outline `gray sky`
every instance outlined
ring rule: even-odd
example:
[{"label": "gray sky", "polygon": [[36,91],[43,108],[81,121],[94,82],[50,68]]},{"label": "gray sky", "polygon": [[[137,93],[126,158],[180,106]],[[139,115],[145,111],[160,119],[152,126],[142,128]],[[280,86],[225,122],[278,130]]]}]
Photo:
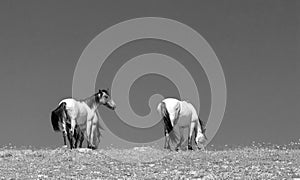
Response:
[{"label": "gray sky", "polygon": [[[132,18],[148,16],[164,17],[176,20],[188,25],[198,31],[209,43],[218,57],[223,68],[226,80],[228,94],[226,111],[220,129],[211,143],[218,145],[229,144],[242,145],[257,141],[285,144],[299,139],[300,117],[300,85],[299,81],[300,73],[299,3],[295,1],[201,1],[185,3],[177,1],[108,1],[104,2],[96,1],[85,2],[81,1],[17,1],[0,1],[0,78],[1,88],[0,115],[1,119],[0,134],[0,146],[10,143],[17,146],[28,145],[39,147],[56,147],[62,144],[61,134],[53,131],[49,120],[50,111],[56,107],[59,101],[63,98],[71,96],[73,73],[77,62],[83,50],[92,39],[102,31],[115,24]],[[166,42],[151,40],[143,40],[130,43],[116,50],[109,58],[114,59],[106,64],[107,69],[101,71],[101,74],[112,74],[107,78],[113,78],[113,71],[109,67],[116,67],[121,65],[114,62],[121,62],[121,58],[126,59],[148,52],[159,52],[171,55],[175,58],[190,59],[190,55],[176,46]],[[130,98],[134,110],[140,114],[146,114],[148,101],[142,102],[145,95],[150,96],[159,87],[166,88],[172,87],[172,83],[166,79],[158,76],[145,76],[136,81],[132,88]],[[202,84],[200,93],[201,103],[200,117],[205,121],[208,117],[210,105],[209,84],[200,65],[191,67],[190,71],[199,71],[196,81]],[[96,88],[107,88],[111,82],[99,74]],[[104,119],[114,117],[111,111],[101,109]],[[109,138],[104,135],[104,139],[100,146],[105,148],[109,143]],[[176,91],[169,91],[171,95],[176,95]]]}]

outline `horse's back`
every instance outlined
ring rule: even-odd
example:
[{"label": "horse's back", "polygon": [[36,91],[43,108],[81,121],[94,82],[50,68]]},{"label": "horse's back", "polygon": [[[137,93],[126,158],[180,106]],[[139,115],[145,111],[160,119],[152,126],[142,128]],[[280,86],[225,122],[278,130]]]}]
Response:
[{"label": "horse's back", "polygon": [[161,101],[167,104],[165,105],[174,105],[178,103],[180,101],[178,99],[174,98],[167,98]]},{"label": "horse's back", "polygon": [[168,111],[170,112],[168,113],[173,113],[173,111],[175,111],[179,106],[179,102],[181,102],[177,99],[173,98],[167,98],[162,101],[163,102],[164,102]]},{"label": "horse's back", "polygon": [[62,102],[66,103],[66,109],[74,108],[76,103],[76,100],[75,100],[71,98],[66,98],[68,99],[64,99],[59,102],[59,104],[64,103]]},{"label": "horse's back", "polygon": [[80,106],[82,106],[80,102],[76,100],[71,98],[66,98],[68,99],[63,99],[60,103],[60,104],[64,102],[65,104],[66,102],[66,110],[68,114],[71,118],[73,118],[77,120],[77,124],[79,119],[80,122],[82,118],[82,117],[86,117],[87,112],[86,111],[85,109]]},{"label": "horse's back", "polygon": [[189,102],[186,102],[184,101],[188,110],[190,114],[192,122],[193,121],[198,121],[198,115],[197,111],[194,106],[194,105]]},{"label": "horse's back", "polygon": [[191,115],[191,111],[190,104],[189,103],[185,101],[181,101],[180,104],[180,117],[186,117]]}]

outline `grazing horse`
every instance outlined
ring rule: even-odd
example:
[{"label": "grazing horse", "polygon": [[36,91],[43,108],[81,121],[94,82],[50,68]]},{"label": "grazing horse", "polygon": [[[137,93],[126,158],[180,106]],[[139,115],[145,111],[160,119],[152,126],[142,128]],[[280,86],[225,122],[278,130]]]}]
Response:
[{"label": "grazing horse", "polygon": [[[188,142],[188,150],[192,150],[192,135],[195,130],[195,142],[199,150],[204,148],[204,144],[207,139],[205,134],[205,130],[203,122],[200,119],[195,108],[191,103],[173,98],[167,98],[158,104],[157,110],[162,117],[164,121],[164,126],[165,140],[164,149],[170,149],[170,139],[175,142],[177,139],[173,131],[174,126],[178,124],[180,135],[182,135],[183,128],[189,127]],[[181,138],[180,141],[177,145],[175,149],[178,150],[179,146],[181,146]]]},{"label": "grazing horse", "polygon": [[[77,100],[70,98],[65,99],[60,102],[58,107],[53,111],[52,110],[51,120],[54,131],[63,131],[64,137],[65,142],[65,136],[69,131],[70,136],[74,137],[76,124],[80,129],[86,132],[85,135],[87,138],[88,148],[95,149],[96,147],[94,144],[94,137],[95,131],[99,142],[100,136],[100,131],[101,127],[99,121],[97,109],[99,105],[103,105],[113,110],[116,108],[116,104],[114,102],[111,98],[107,90],[99,90],[98,92],[91,96],[85,99],[81,100]],[[66,126],[68,121],[70,121],[71,126],[68,132]]]}]

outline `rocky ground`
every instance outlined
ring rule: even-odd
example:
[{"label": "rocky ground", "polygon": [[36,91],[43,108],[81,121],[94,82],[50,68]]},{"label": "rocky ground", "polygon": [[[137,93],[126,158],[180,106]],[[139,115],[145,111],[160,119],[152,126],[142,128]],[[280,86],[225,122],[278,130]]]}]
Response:
[{"label": "rocky ground", "polygon": [[300,177],[300,149],[254,148],[239,148],[223,150],[191,151],[172,152],[151,147],[137,147],[137,148],[121,150],[119,149],[95,150],[83,149],[72,150],[65,148],[32,150],[30,149],[24,149],[4,148],[0,149],[0,179],[290,179]]}]

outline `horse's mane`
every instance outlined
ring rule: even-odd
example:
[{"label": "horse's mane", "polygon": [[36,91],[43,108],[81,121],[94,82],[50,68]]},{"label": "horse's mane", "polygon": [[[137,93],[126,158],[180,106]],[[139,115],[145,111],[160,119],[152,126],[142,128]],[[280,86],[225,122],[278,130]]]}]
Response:
[{"label": "horse's mane", "polygon": [[105,89],[101,90],[102,94],[104,92],[106,94],[110,96],[109,92],[106,90]]},{"label": "horse's mane", "polygon": [[84,99],[80,100],[80,102],[84,102],[85,103],[90,107],[92,107],[97,101],[97,96],[95,96],[99,93],[96,93],[91,96]]},{"label": "horse's mane", "polygon": [[206,131],[206,127],[204,126],[206,126],[202,120],[201,121],[200,117],[198,117],[201,129],[202,133],[207,141],[207,139],[208,139],[205,132]]},{"label": "horse's mane", "polygon": [[201,128],[202,133],[205,133],[206,130],[204,122],[199,118],[201,117],[198,117],[198,118]]}]

